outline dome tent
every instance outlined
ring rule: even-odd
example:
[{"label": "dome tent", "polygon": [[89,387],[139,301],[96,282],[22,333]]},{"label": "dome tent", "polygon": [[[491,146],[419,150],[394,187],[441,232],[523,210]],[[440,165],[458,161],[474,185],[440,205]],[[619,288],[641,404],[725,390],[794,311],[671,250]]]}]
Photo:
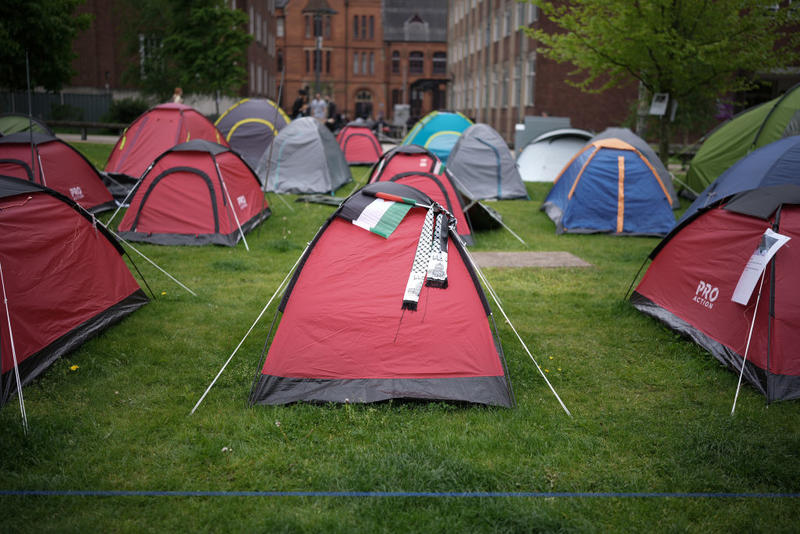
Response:
[{"label": "dome tent", "polygon": [[[800,248],[790,245],[800,238],[800,185],[784,184],[746,191],[697,210],[662,241],[650,254],[651,263],[630,299],[634,308],[661,321],[674,330],[688,337],[712,354],[717,360],[739,373],[770,401],[800,398],[800,355],[796,349],[800,344],[800,283],[796,266],[800,261]],[[745,305],[731,300],[752,255],[764,245],[767,229],[791,238],[789,244],[780,248],[763,271],[761,299],[756,288]]]},{"label": "dome tent", "polygon": [[287,114],[272,100],[255,98],[245,98],[228,108],[214,123],[229,145],[241,155],[244,160],[251,168],[255,169],[263,153],[272,142],[279,131],[291,121]]},{"label": "dome tent", "polygon": [[447,169],[455,178],[457,186],[462,193],[471,200],[496,199],[528,199],[527,191],[523,183],[510,149],[498,132],[487,124],[477,123],[468,127],[457,140],[448,158]]},{"label": "dome tent", "polygon": [[337,141],[345,156],[345,158],[350,165],[371,165],[375,163],[380,159],[382,152],[381,146],[377,138],[370,128],[364,125],[360,125],[355,123],[350,123],[343,128],[337,135]]},{"label": "dome tent", "polygon": [[621,235],[666,235],[675,225],[669,192],[655,170],[638,150],[620,139],[602,139],[588,144],[559,175],[541,208],[555,222],[557,233],[591,233],[606,232]]},{"label": "dome tent", "polygon": [[144,305],[148,300],[122,258],[123,250],[115,238],[89,214],[66,196],[35,183],[0,175],[0,236],[0,269],[2,273],[2,292],[8,307],[0,305],[0,353],[2,365],[2,381],[0,385],[0,407],[17,391],[16,377],[17,371],[23,387],[42,373],[56,360]]},{"label": "dome tent", "polygon": [[733,164],[753,150],[782,138],[800,134],[800,83],[779,97],[746,110],[716,128],[709,133],[691,161],[686,177],[687,185],[697,191],[702,191]]},{"label": "dome tent", "polygon": [[416,144],[424,147],[434,153],[446,165],[449,154],[462,132],[472,125],[472,121],[459,112],[432,111],[415,124],[400,144],[407,145]]},{"label": "dome tent", "polygon": [[271,214],[255,175],[238,154],[227,147],[203,140],[195,140],[173,147],[158,157],[138,183],[130,201],[130,205],[119,225],[119,235],[128,240],[168,245],[198,245],[215,244],[235,246],[245,233],[262,222]]},{"label": "dome tent", "polygon": [[[371,403],[392,399],[465,402],[511,407],[514,401],[501,349],[489,317],[491,312],[476,275],[458,238],[444,229],[444,241],[433,239],[430,243],[442,243],[447,262],[445,283],[419,286],[418,302],[409,305],[409,277],[425,232],[419,233],[428,220],[445,221],[431,218],[430,198],[413,188],[394,183],[380,182],[368,185],[349,197],[321,228],[302,257],[279,306],[281,317],[249,396],[251,404],[283,404],[297,402]],[[382,213],[394,212],[394,229],[381,233],[368,222],[380,205]],[[414,208],[408,202],[423,205]]]},{"label": "dome tent", "polygon": [[547,132],[535,138],[523,148],[516,161],[520,175],[523,181],[545,182],[553,182],[563,168],[572,158],[576,153],[580,151],[591,138],[592,134],[584,130],[568,128],[562,128]]},{"label": "dome tent", "polygon": [[673,209],[680,209],[680,204],[676,192],[672,183],[672,177],[669,171],[649,144],[643,139],[628,128],[612,127],[606,129],[593,137],[589,142],[605,139],[619,139],[632,146],[644,156],[652,167],[657,172],[661,182],[667,190],[671,198]]},{"label": "dome tent", "polygon": [[257,167],[256,173],[262,184],[266,181],[268,191],[279,193],[332,193],[345,184],[352,181],[351,171],[335,138],[325,125],[311,117],[303,117],[293,121],[281,130],[269,149],[265,151]]},{"label": "dome tent", "polygon": [[[94,213],[115,208],[114,200],[97,169],[79,152],[69,144],[56,137],[41,133],[20,132],[0,138],[0,174],[11,176],[37,183],[55,190],[73,200],[85,209]],[[31,157],[36,158],[31,165]]]},{"label": "dome tent", "polygon": [[174,146],[192,140],[202,139],[227,146],[227,143],[213,124],[195,109],[186,105],[174,103],[169,103],[155,106],[133,121],[114,146],[104,169],[113,178],[137,180],[157,157]]},{"label": "dome tent", "polygon": [[681,222],[687,219],[698,210],[733,194],[752,189],[773,185],[792,183],[800,185],[800,135],[778,140],[754,151],[738,161],[723,173],[700,194],[687,209],[679,220]]}]

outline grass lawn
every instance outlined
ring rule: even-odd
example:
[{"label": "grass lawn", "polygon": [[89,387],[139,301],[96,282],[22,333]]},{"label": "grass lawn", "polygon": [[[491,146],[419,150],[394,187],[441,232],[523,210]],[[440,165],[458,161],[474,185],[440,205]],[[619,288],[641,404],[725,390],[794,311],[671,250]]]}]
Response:
[{"label": "grass lawn", "polygon": [[[797,532],[800,513],[798,498],[518,496],[518,492],[800,493],[800,402],[768,404],[751,386],[742,387],[735,417],[729,415],[738,378],[698,347],[633,309],[622,299],[640,265],[659,240],[598,235],[555,235],[553,224],[538,209],[549,185],[527,184],[532,200],[495,202],[491,204],[529,245],[527,249],[505,230],[477,233],[475,250],[568,251],[593,264],[591,268],[485,269],[512,321],[574,416],[566,416],[509,328],[496,318],[518,406],[514,409],[394,402],[372,405],[304,405],[248,408],[247,399],[274,311],[273,304],[194,416],[188,414],[317,230],[335,208],[269,196],[274,215],[246,237],[251,248],[136,246],[199,295],[193,297],[134,255],[134,259],[158,298],[60,361],[23,392],[31,431],[24,435],[15,398],[0,411],[0,490],[427,492],[513,492],[509,497],[205,496],[27,496],[0,494],[4,531],[55,532],[477,532]],[[101,168],[112,146],[80,143],[75,145]],[[362,183],[367,169],[355,169]]]}]

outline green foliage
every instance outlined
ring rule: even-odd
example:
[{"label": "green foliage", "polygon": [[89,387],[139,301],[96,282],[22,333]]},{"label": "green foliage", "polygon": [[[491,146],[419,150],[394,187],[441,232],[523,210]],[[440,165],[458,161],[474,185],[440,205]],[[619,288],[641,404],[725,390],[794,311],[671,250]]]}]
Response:
[{"label": "green foliage", "polygon": [[[667,93],[679,103],[678,114],[695,113],[705,109],[717,98],[750,86],[754,82],[752,73],[795,65],[800,37],[789,30],[799,21],[800,11],[788,8],[772,9],[776,2],[763,0],[720,0],[709,2],[662,0],[582,0],[566,3],[543,0],[531,0],[559,27],[559,31],[550,33],[542,29],[528,29],[528,34],[540,42],[538,51],[559,62],[569,62],[576,65],[574,85],[588,91],[600,91],[637,80],[651,93]],[[669,117],[665,116],[661,122],[662,150],[668,141]]]},{"label": "green foliage", "polygon": [[124,31],[130,52],[139,55],[144,51],[145,62],[131,64],[125,75],[126,79],[134,82],[144,91],[165,100],[171,95],[174,87],[181,86],[185,92],[234,94],[247,80],[245,52],[252,38],[246,31],[247,15],[242,11],[229,8],[223,0],[125,0],[126,20],[133,21]]},{"label": "green foliage", "polygon": [[83,119],[83,109],[67,104],[60,104],[56,103],[51,105],[51,117],[55,120],[72,120],[79,121]]},{"label": "green foliage", "polygon": [[[800,492],[798,400],[766,405],[762,396],[746,385],[740,393],[735,418],[729,415],[738,376],[718,365],[711,356],[621,300],[633,276],[658,239],[593,235],[556,235],[552,222],[538,209],[550,185],[527,184],[531,199],[490,203],[528,244],[527,249],[504,229],[478,232],[476,250],[567,251],[593,264],[589,268],[484,269],[507,314],[573,415],[567,418],[511,330],[492,304],[518,405],[512,409],[432,403],[384,403],[369,405],[246,406],[277,302],[273,302],[195,414],[188,414],[302,252],[293,246],[277,247],[278,242],[308,243],[335,208],[285,199],[292,209],[274,195],[268,195],[273,216],[246,236],[250,247],[135,246],[199,294],[194,298],[134,254],[134,258],[158,298],[57,362],[24,391],[30,433],[23,434],[15,398],[0,411],[0,490],[592,492],[595,498],[563,497],[444,498],[426,497],[221,497],[17,496],[0,493],[4,532],[306,532],[310,533],[495,532],[796,532],[800,513],[796,498],[606,498],[601,492]],[[80,151],[105,149],[104,161],[112,147],[78,143]],[[360,166],[353,173],[364,184],[367,169]],[[348,183],[337,194],[346,195],[354,187]]]},{"label": "green foliage", "polygon": [[88,14],[76,14],[76,9],[84,0],[3,0],[0,4],[0,86],[12,90],[23,90],[27,88],[26,75],[26,51],[29,59],[31,83],[32,87],[41,86],[48,90],[55,91],[68,82],[73,73],[72,64],[75,55],[72,49],[72,44],[79,31],[88,28],[92,16]]},{"label": "green foliage", "polygon": [[103,122],[130,124],[131,123],[150,108],[148,102],[140,98],[126,98],[122,99],[113,100],[108,111],[103,117]]}]

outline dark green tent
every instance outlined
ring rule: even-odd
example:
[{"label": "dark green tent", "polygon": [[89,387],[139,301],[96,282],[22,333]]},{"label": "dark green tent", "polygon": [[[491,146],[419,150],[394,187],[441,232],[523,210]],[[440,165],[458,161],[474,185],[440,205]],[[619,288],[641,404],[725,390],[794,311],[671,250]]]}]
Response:
[{"label": "dark green tent", "polygon": [[740,159],[752,151],[784,137],[800,134],[800,83],[791,88],[782,96],[744,111],[719,127],[709,135],[692,160],[686,178],[688,186],[699,194],[720,175]]}]

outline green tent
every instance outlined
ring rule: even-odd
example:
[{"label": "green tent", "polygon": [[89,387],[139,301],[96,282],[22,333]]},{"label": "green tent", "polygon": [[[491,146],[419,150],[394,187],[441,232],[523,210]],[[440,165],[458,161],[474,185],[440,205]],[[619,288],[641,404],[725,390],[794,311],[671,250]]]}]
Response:
[{"label": "green tent", "polygon": [[744,111],[712,131],[691,161],[686,180],[689,187],[698,193],[702,191],[720,175],[737,161],[752,151],[784,137],[800,134],[800,83],[791,88],[782,96]]},{"label": "green tent", "polygon": [[56,135],[52,131],[46,124],[35,118],[30,118],[29,116],[15,113],[5,113],[0,115],[0,135],[7,135],[18,132],[29,131],[32,124],[34,132],[48,134],[52,136]]}]

